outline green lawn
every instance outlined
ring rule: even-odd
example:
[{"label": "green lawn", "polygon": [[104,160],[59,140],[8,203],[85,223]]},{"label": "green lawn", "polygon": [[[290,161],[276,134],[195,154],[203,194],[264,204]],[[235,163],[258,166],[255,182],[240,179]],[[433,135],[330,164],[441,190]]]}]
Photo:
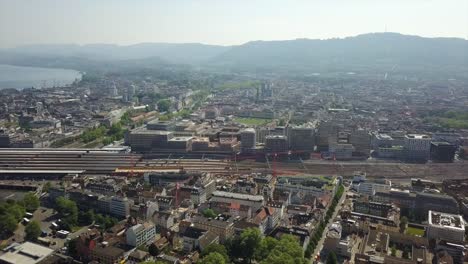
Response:
[{"label": "green lawn", "polygon": [[235,118],[234,121],[242,124],[249,125],[255,125],[259,126],[267,124],[273,121],[272,120],[272,119],[253,118],[252,118]]},{"label": "green lawn", "polygon": [[70,232],[70,233],[74,233],[80,230],[85,227],[87,226],[73,226]]},{"label": "green lawn", "polygon": [[422,236],[420,237],[424,236],[424,229],[417,228],[413,227],[408,227],[406,231],[406,234],[416,236]]}]

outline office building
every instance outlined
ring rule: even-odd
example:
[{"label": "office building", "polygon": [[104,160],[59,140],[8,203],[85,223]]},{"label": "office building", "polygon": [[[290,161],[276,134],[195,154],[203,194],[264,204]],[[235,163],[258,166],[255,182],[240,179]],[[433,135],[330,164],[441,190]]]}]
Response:
[{"label": "office building", "polygon": [[315,143],[315,133],[314,128],[308,127],[292,127],[290,130],[289,136],[290,142],[290,149],[294,151],[305,151],[310,152],[314,151]]},{"label": "office building", "polygon": [[362,214],[370,215],[387,218],[389,214],[389,213],[393,208],[392,204],[381,203],[375,202],[359,201],[355,201],[353,204],[353,212],[356,212]]},{"label": "office building", "polygon": [[149,130],[157,130],[166,131],[170,131],[174,130],[175,126],[174,122],[170,121],[163,121],[155,120],[147,123],[146,128]]},{"label": "office building", "polygon": [[320,151],[328,151],[330,142],[336,142],[338,133],[338,126],[333,122],[329,121],[327,122],[321,122],[318,127],[317,131],[316,140],[317,149]]},{"label": "office building", "polygon": [[288,152],[288,145],[287,138],[286,136],[278,135],[268,135],[270,136],[266,136],[265,148],[265,152],[270,153],[284,153]]},{"label": "office building", "polygon": [[136,86],[134,85],[130,85],[127,89],[127,97],[128,101],[132,101],[133,98],[136,94]]},{"label": "office building", "polygon": [[372,196],[373,202],[392,203],[397,204],[401,208],[402,212],[406,212],[410,213],[419,219],[426,219],[430,210],[446,213],[454,214],[459,212],[459,206],[456,200],[451,196],[443,194],[419,192],[411,192],[407,190],[391,189],[389,191],[377,192]]},{"label": "office building", "polygon": [[462,137],[461,134],[457,133],[434,133],[432,136],[433,143],[434,142],[447,142],[456,146],[459,146],[461,142]]},{"label": "office building", "polygon": [[391,181],[383,179],[383,180],[370,181],[366,181],[361,183],[357,186],[357,190],[360,194],[369,196],[373,196],[374,195],[378,192],[385,192],[390,190],[391,188]]},{"label": "office building", "polygon": [[255,152],[256,142],[256,134],[255,129],[251,128],[248,128],[241,131],[241,152],[244,153],[251,153]]},{"label": "office building", "polygon": [[431,139],[429,135],[415,134],[407,134],[404,139],[404,152],[406,160],[409,161],[424,162],[428,160],[430,156],[431,143]]},{"label": "office building", "polygon": [[355,150],[354,146],[352,144],[342,143],[331,143],[329,146],[329,151],[333,158],[337,160],[348,160],[352,159],[353,153]]},{"label": "office building", "polygon": [[126,218],[131,215],[130,214],[130,209],[131,203],[129,199],[127,197],[113,196],[110,201],[110,214],[121,218]]},{"label": "office building", "polygon": [[463,217],[460,215],[450,214],[438,212],[430,210],[428,213],[428,220],[427,235],[428,239],[445,240],[450,242],[459,243],[464,243],[465,239],[465,223]]},{"label": "office building", "polygon": [[110,96],[112,97],[116,97],[118,96],[118,92],[117,87],[116,88],[115,82],[114,82],[111,87],[110,92]]},{"label": "office building", "polygon": [[133,151],[149,151],[153,149],[162,148],[166,148],[169,140],[173,138],[173,132],[166,131],[152,130],[141,129],[137,130],[134,130],[129,133],[126,139],[126,143],[131,147]]},{"label": "office building", "polygon": [[143,245],[147,245],[154,242],[156,235],[156,230],[155,225],[149,222],[144,222],[146,223],[135,225],[127,229],[126,234],[126,240],[127,244],[134,247],[138,247]]},{"label": "office building", "polygon": [[431,160],[435,162],[446,162],[448,163],[453,162],[455,154],[457,147],[453,144],[446,142],[433,142],[432,141],[430,150]]},{"label": "office building", "polygon": [[270,130],[268,128],[262,127],[258,127],[260,128],[256,128],[256,141],[259,143],[265,143],[266,137],[267,136],[270,134]]},{"label": "office building", "polygon": [[380,147],[386,147],[386,148],[398,145],[394,139],[389,135],[384,133],[376,133],[378,134],[374,134],[371,141],[371,144],[374,149],[376,149]]},{"label": "office building", "polygon": [[174,137],[168,140],[167,145],[167,150],[169,150],[172,152],[188,152],[192,150],[192,141],[193,137],[187,136],[189,137]]},{"label": "office building", "polygon": [[349,137],[349,143],[352,144],[355,149],[355,151],[363,155],[368,156],[369,156],[370,153],[371,137],[368,131],[363,129],[359,129],[352,131]]}]

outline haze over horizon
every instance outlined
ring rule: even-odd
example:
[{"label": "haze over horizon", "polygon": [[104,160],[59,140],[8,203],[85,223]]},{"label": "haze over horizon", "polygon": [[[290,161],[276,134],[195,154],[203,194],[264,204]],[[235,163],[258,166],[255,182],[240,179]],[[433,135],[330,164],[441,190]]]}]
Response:
[{"label": "haze over horizon", "polygon": [[356,0],[341,3],[337,0],[327,1],[312,1],[298,0],[291,3],[277,0],[262,0],[245,2],[241,4],[237,1],[190,0],[161,1],[140,0],[136,1],[116,0],[71,0],[67,1],[49,0],[36,1],[26,0],[0,1],[0,49],[24,45],[47,44],[92,44],[99,43],[125,45],[153,42],[176,43],[200,43],[218,45],[237,45],[256,40],[283,40],[303,38],[318,39],[341,38],[376,32],[390,32],[427,37],[452,37],[468,39],[468,0],[415,0],[409,1],[399,0],[387,1]]}]

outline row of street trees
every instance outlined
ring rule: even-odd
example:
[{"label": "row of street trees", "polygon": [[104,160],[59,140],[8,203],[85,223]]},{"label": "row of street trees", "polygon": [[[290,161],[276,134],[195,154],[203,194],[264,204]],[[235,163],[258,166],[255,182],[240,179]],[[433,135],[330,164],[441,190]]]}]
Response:
[{"label": "row of street trees", "polygon": [[[340,200],[344,192],[344,186],[340,185],[332,201],[332,203],[328,209],[325,216],[325,219],[321,221],[320,222],[317,228],[312,236],[308,245],[305,252],[305,257],[307,258],[311,258],[313,253],[314,253],[319,241],[321,240],[324,230],[327,224],[331,219]],[[331,259],[334,256],[330,256]],[[336,255],[335,258],[336,260]]]}]

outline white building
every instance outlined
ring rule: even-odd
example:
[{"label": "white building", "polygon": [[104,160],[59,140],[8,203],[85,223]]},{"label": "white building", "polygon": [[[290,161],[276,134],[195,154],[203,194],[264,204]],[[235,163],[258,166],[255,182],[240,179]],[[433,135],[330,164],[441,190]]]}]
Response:
[{"label": "white building", "polygon": [[385,192],[390,190],[391,188],[391,181],[387,180],[378,180],[380,181],[368,182],[363,182],[358,185],[357,190],[359,194],[371,196],[375,195],[375,193],[380,192]]},{"label": "white building", "polygon": [[463,217],[460,215],[449,214],[432,211],[430,210],[428,213],[428,220],[427,235],[428,239],[446,240],[447,242],[463,243],[465,238],[465,223]]},{"label": "white building", "polygon": [[138,224],[127,229],[126,234],[126,240],[127,244],[134,247],[138,247],[142,245],[146,245],[151,243],[154,242],[156,235],[156,230],[155,225],[149,222],[146,222],[142,224]]},{"label": "white building", "polygon": [[24,264],[35,264],[41,262],[46,258],[52,254],[54,250],[34,243],[28,242],[21,243],[23,244],[14,243],[3,249],[3,253],[0,257],[0,263],[11,264],[15,264],[19,263]]}]

